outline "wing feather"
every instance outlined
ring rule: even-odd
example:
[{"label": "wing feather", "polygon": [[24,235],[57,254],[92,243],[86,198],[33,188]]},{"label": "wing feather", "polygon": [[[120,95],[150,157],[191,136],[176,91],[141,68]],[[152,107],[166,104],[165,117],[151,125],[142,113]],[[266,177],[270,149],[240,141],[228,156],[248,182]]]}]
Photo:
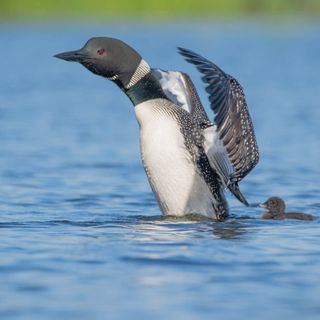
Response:
[{"label": "wing feather", "polygon": [[212,125],[202,105],[199,97],[192,81],[188,75],[182,72],[176,71],[167,71],[159,69],[152,69],[151,71],[158,80],[162,88],[166,95],[176,106],[181,107],[190,113],[191,117],[201,125],[201,126],[206,127]]},{"label": "wing feather", "polygon": [[202,79],[206,85],[206,91],[209,96],[210,106],[215,114],[214,121],[217,127],[217,131],[227,153],[228,158],[232,165],[233,171],[229,177],[225,177],[228,185],[233,185],[236,192],[238,187],[235,184],[244,178],[256,165],[259,159],[259,154],[258,147],[251,119],[246,102],[242,87],[235,78],[227,74],[215,64],[201,56],[187,49],[178,48],[180,54],[184,56],[187,61],[195,65],[202,75]]}]

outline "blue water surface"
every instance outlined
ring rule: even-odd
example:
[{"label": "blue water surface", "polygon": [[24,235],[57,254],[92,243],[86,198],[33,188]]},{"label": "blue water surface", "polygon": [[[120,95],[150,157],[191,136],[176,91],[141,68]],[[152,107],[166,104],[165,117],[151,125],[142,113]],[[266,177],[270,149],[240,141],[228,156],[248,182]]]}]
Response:
[{"label": "blue water surface", "polygon": [[[260,22],[234,22],[157,24],[4,24],[0,25],[0,247],[0,319],[214,319],[320,319],[320,234],[319,230],[320,130],[319,74],[320,70],[320,24],[310,22]],[[176,53],[176,45],[189,48],[207,57],[238,79],[244,88],[256,131],[261,153],[261,162],[240,185],[250,203],[256,204],[273,195],[284,197],[289,210],[299,210],[316,215],[315,221],[263,221],[259,219],[261,211],[254,207],[246,208],[228,194],[232,217],[223,224],[206,220],[163,218],[148,184],[140,161],[138,129],[133,109],[127,97],[111,83],[90,73],[81,66],[52,58],[54,53],[80,48],[89,37],[102,35],[117,37],[133,45],[152,66],[186,71],[192,76],[198,88],[203,102],[208,103],[199,74]]]}]

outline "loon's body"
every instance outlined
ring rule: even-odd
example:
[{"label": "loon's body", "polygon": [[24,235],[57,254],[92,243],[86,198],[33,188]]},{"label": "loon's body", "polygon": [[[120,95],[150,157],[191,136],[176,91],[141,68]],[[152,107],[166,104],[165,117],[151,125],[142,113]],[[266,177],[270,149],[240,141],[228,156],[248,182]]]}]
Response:
[{"label": "loon's body", "polygon": [[82,49],[56,55],[56,57],[69,61],[78,61],[91,71],[116,83],[130,99],[135,107],[135,114],[140,127],[140,144],[142,161],[151,186],[163,214],[181,216],[187,214],[199,214],[219,220],[224,220],[228,215],[228,206],[224,194],[225,187],[229,189],[240,201],[247,205],[246,200],[239,190],[238,183],[258,162],[259,155],[251,121],[246,105],[242,89],[236,80],[225,73],[214,64],[200,56],[186,49],[179,49],[186,60],[194,64],[203,75],[203,80],[208,84],[207,89],[212,109],[216,115],[213,124],[208,118],[190,78],[182,72],[153,69],[146,63],[136,51],[120,40],[109,38],[91,38]]},{"label": "loon's body", "polygon": [[181,216],[187,213],[195,213],[210,217],[220,203],[223,205],[218,213],[227,215],[227,207],[222,188],[216,194],[213,191],[214,188],[220,189],[220,185],[218,180],[207,183],[205,175],[208,174],[212,175],[211,168],[208,162],[207,167],[208,173],[205,172],[197,162],[201,159],[196,143],[196,137],[190,132],[185,132],[180,128],[183,125],[193,124],[185,110],[175,108],[174,104],[164,99],[156,99],[144,102],[136,106],[135,110],[137,119],[140,126],[140,140],[142,160],[151,186],[158,200],[161,209],[164,214]]}]

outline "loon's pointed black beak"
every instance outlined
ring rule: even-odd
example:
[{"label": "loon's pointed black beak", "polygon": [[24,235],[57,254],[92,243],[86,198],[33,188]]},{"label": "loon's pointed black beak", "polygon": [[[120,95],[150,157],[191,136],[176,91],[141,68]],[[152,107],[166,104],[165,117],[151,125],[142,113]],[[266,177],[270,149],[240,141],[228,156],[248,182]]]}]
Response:
[{"label": "loon's pointed black beak", "polygon": [[77,50],[65,52],[54,55],[54,57],[64,60],[69,61],[76,62],[80,62],[84,60],[87,56],[84,51],[83,49],[79,49],[81,50]]}]

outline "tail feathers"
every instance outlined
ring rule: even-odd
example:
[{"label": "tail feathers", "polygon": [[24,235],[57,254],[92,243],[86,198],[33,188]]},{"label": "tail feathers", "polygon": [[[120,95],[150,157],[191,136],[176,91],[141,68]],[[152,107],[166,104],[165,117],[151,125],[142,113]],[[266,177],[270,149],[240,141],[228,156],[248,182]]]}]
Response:
[{"label": "tail feathers", "polygon": [[239,186],[237,182],[235,182],[228,185],[228,188],[236,198],[246,206],[249,206],[249,204],[244,196],[241,192],[239,188]]}]

